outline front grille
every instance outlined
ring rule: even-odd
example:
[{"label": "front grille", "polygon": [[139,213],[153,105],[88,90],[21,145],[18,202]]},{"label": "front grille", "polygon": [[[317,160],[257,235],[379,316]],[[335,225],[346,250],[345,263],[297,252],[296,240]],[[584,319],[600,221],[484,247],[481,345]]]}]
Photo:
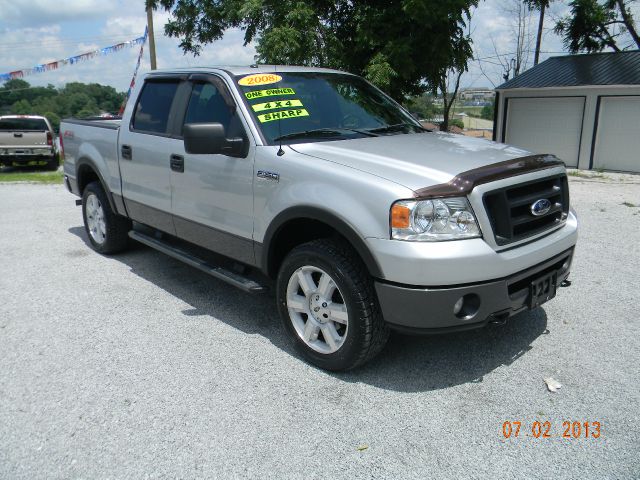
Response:
[{"label": "front grille", "polygon": [[[516,242],[552,229],[565,221],[569,210],[569,195],[568,184],[566,175],[555,176],[511,186],[488,192],[483,197],[484,205],[492,227],[496,243],[501,246]],[[551,208],[545,215],[535,216],[532,212],[532,204],[541,199],[550,200]]]}]

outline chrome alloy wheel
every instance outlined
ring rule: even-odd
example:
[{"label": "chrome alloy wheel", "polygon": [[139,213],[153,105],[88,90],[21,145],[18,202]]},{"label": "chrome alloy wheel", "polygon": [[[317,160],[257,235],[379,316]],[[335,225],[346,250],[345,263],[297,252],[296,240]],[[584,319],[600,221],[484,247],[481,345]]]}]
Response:
[{"label": "chrome alloy wheel", "polygon": [[99,244],[104,244],[106,237],[106,225],[103,207],[100,201],[96,195],[92,193],[86,199],[85,214],[86,212],[87,225],[90,235],[95,242]]},{"label": "chrome alloy wheel", "polygon": [[348,311],[343,297],[335,282],[328,273],[319,268],[312,266],[304,266],[297,269],[291,276],[288,283],[286,298],[288,312],[292,323],[298,336],[312,349],[323,354],[331,354],[340,349],[346,339],[348,331]]}]

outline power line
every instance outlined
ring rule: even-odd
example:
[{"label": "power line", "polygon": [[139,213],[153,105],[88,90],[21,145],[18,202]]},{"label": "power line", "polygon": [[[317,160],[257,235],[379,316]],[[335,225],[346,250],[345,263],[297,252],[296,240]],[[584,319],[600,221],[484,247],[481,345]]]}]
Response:
[{"label": "power line", "polygon": [[[51,39],[45,42],[40,42],[33,46],[38,47],[44,43],[50,42],[53,43],[59,42],[70,43],[97,40],[112,39],[125,38],[129,38],[131,34],[122,34],[118,35],[99,35],[79,37],[61,37],[58,39]],[[21,46],[26,48],[24,42],[2,42],[0,47]]]}]

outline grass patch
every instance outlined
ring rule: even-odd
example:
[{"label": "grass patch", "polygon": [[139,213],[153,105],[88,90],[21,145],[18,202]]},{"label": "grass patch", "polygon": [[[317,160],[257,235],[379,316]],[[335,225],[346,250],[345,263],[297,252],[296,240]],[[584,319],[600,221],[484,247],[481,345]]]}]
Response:
[{"label": "grass patch", "polygon": [[464,112],[470,115],[473,115],[480,116],[483,108],[482,106],[469,106],[455,105],[452,109],[454,113],[460,113]]},{"label": "grass patch", "polygon": [[567,174],[571,177],[590,178],[599,177],[603,176],[600,174],[593,174],[589,175],[585,173],[583,173],[579,170],[572,170],[567,172]]},{"label": "grass patch", "polygon": [[572,170],[567,172],[568,177],[569,176],[583,178],[607,178],[601,173],[585,173],[579,170]]},{"label": "grass patch", "polygon": [[621,203],[621,205],[626,206],[632,208],[640,206],[635,204],[634,204],[630,202],[625,201]]},{"label": "grass patch", "polygon": [[60,170],[56,172],[0,172],[0,183],[23,182],[49,184],[61,184],[63,181],[63,174]]}]

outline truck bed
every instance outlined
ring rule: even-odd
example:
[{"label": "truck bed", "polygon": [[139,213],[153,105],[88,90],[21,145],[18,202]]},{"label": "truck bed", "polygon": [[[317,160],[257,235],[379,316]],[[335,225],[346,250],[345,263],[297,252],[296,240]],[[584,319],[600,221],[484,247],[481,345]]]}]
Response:
[{"label": "truck bed", "polygon": [[89,162],[94,170],[102,173],[104,181],[112,192],[118,194],[121,190],[118,162],[118,136],[121,119],[106,119],[102,118],[82,119],[69,118],[62,120],[60,127],[60,135],[64,152],[64,173],[71,181],[71,185],[75,184],[77,180],[76,176],[83,162]]}]

